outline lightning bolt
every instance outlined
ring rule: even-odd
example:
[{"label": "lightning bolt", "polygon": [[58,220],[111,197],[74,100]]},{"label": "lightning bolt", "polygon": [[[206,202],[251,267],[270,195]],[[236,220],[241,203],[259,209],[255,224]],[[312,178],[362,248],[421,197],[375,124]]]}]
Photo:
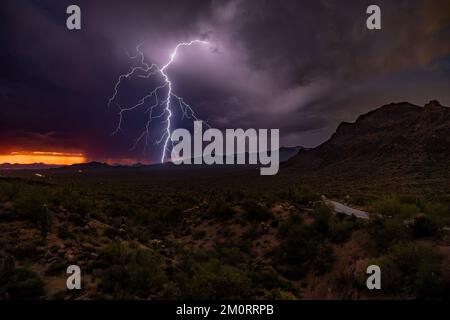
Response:
[{"label": "lightning bolt", "polygon": [[[114,91],[107,104],[109,108],[117,99],[120,87],[123,81],[132,79],[136,77],[141,78],[149,78],[158,74],[160,75],[163,81],[162,85],[157,86],[139,100],[138,103],[132,106],[122,106],[116,103],[116,105],[119,109],[117,126],[113,133],[113,135],[122,130],[123,114],[146,106],[149,100],[153,99],[154,103],[147,107],[143,113],[148,113],[146,125],[143,131],[137,138],[132,148],[133,149],[145,138],[144,152],[147,150],[152,120],[165,117],[164,123],[166,124],[161,137],[157,139],[155,144],[163,144],[163,148],[160,160],[162,164],[166,158],[166,153],[171,135],[171,122],[173,114],[172,103],[172,99],[176,100],[182,113],[182,118],[192,119],[196,121],[203,121],[198,118],[190,105],[185,102],[183,98],[175,94],[172,89],[172,83],[166,71],[175,59],[180,48],[197,44],[207,45],[209,42],[201,40],[192,40],[192,41],[178,43],[174,50],[173,50],[167,63],[160,67],[155,64],[148,64],[145,60],[144,54],[141,48],[143,44],[139,44],[136,48],[136,55],[132,56],[128,55],[129,59],[139,59],[139,66],[133,67],[126,73],[120,75],[114,86]],[[168,90],[163,101],[160,98],[159,91],[164,89]],[[154,110],[162,105],[162,111],[154,115]],[[208,123],[204,123],[209,127]]]}]

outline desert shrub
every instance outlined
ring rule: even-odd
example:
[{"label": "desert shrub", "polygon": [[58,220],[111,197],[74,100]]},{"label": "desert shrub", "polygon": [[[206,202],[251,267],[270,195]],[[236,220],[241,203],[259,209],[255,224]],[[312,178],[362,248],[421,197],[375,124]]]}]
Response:
[{"label": "desert shrub", "polygon": [[240,248],[236,247],[221,247],[217,249],[217,255],[219,258],[223,263],[235,266],[245,261],[246,256],[247,255],[242,252]]},{"label": "desert shrub", "polygon": [[292,213],[286,221],[282,223],[278,229],[279,234],[282,238],[286,238],[288,234],[290,228],[297,225],[301,225],[303,222],[302,216],[297,213]]},{"label": "desert shrub", "polygon": [[447,204],[437,203],[427,202],[423,207],[423,211],[426,215],[428,217],[434,222],[440,226],[444,226],[448,224],[450,224],[450,206]]},{"label": "desert shrub", "polygon": [[66,261],[62,260],[58,260],[50,264],[45,271],[45,275],[50,276],[60,275],[64,274],[67,268],[67,264]]},{"label": "desert shrub", "polygon": [[344,290],[347,291],[351,288],[362,290],[367,289],[366,281],[367,279],[365,274],[362,276],[358,274],[354,274],[351,270],[344,268],[340,270],[339,269],[336,275],[333,282],[336,290],[343,292]]},{"label": "desert shrub", "polygon": [[349,197],[347,201],[352,204],[354,205],[361,206],[365,206],[373,202],[375,199],[372,195],[362,194],[356,194],[354,195]]},{"label": "desert shrub", "polygon": [[161,289],[166,280],[165,274],[163,272],[160,267],[160,261],[153,255],[150,252],[142,250],[138,250],[128,264],[127,268],[129,280],[129,283],[126,283],[127,289],[130,285],[138,296],[147,297],[148,293],[156,292]]},{"label": "desert shrub", "polygon": [[21,193],[16,199],[13,204],[13,208],[16,213],[17,214],[23,217],[31,220],[37,223],[39,217],[42,213],[44,211],[45,197],[43,193],[36,190],[32,189]]},{"label": "desert shrub", "polygon": [[108,227],[104,230],[103,235],[106,237],[110,239],[112,239],[120,235],[119,230],[116,228],[112,227]]},{"label": "desert shrub", "polygon": [[4,200],[9,201],[16,197],[20,190],[20,185],[16,183],[10,182],[2,182],[4,181],[0,182],[0,200]]},{"label": "desert shrub", "polygon": [[395,244],[399,242],[403,242],[411,239],[410,231],[402,219],[378,218],[371,220],[367,226],[367,232],[369,236],[369,242],[367,246],[369,250],[372,254],[378,254],[386,252],[386,250]]},{"label": "desert shrub", "polygon": [[133,214],[132,218],[135,223],[141,225],[147,225],[151,224],[152,218],[152,216],[151,211],[148,210],[144,208],[137,208],[137,209],[133,211]]},{"label": "desert shrub", "polygon": [[13,247],[11,254],[15,256],[14,257],[19,260],[32,260],[38,258],[39,254],[39,252],[36,247],[38,243],[32,242],[22,242]]},{"label": "desert shrub", "polygon": [[301,277],[304,273],[313,268],[317,274],[322,274],[328,271],[334,259],[332,248],[328,242],[328,238],[330,231],[330,225],[331,213],[328,207],[324,205],[316,205],[313,212],[314,220],[311,225],[303,225],[300,215],[293,215],[281,226],[279,231],[282,238],[281,249],[277,254],[277,259],[280,264],[279,269],[287,276],[293,278]]},{"label": "desert shrub", "polygon": [[287,198],[288,200],[298,204],[306,205],[311,204],[315,202],[320,200],[320,195],[317,193],[308,188],[304,187],[299,187],[301,188],[289,188],[287,192]]},{"label": "desert shrub", "polygon": [[242,206],[245,212],[245,216],[247,220],[252,221],[258,221],[256,222],[266,221],[274,218],[274,216],[272,212],[268,209],[264,207],[256,202],[251,200],[245,202]]},{"label": "desert shrub", "polygon": [[332,242],[337,243],[342,243],[348,240],[351,236],[354,231],[359,229],[363,225],[356,217],[338,213],[338,214],[334,215],[330,221],[330,227],[329,237]]},{"label": "desert shrub", "polygon": [[385,198],[375,202],[373,205],[373,211],[386,217],[397,217],[406,219],[407,218],[411,218],[418,214],[420,211],[418,207],[415,203],[403,203],[399,200],[395,198]]},{"label": "desert shrub", "polygon": [[38,299],[42,297],[44,293],[44,286],[42,281],[35,273],[24,267],[16,267],[13,260],[9,257],[5,257],[1,262],[0,269],[0,297],[8,296],[9,299],[18,300],[25,300]]},{"label": "desert shrub", "polygon": [[227,189],[224,194],[224,198],[225,202],[229,203],[234,201],[238,201],[242,200],[245,196],[244,192],[243,192],[240,190],[233,190]]},{"label": "desert shrub", "polygon": [[314,219],[312,226],[316,232],[326,236],[329,234],[329,228],[330,219],[332,215],[331,211],[329,207],[322,203],[317,203],[314,207],[313,213]]},{"label": "desert shrub", "polygon": [[66,188],[62,187],[63,188],[55,188],[50,190],[48,195],[48,199],[49,203],[55,207],[60,207],[63,203],[64,198],[67,196],[67,192],[68,192]]},{"label": "desert shrub", "polygon": [[196,263],[191,262],[191,266],[187,268],[191,272],[186,274],[178,274],[177,280],[180,285],[183,299],[198,299],[202,300],[211,299],[241,299],[249,297],[252,289],[250,280],[246,272],[239,269],[233,266],[226,265],[216,259],[212,259],[206,262]]},{"label": "desert shrub", "polygon": [[70,231],[69,224],[67,223],[63,223],[59,228],[58,232],[57,234],[60,239],[65,240],[71,239],[75,239],[76,237],[74,233]]},{"label": "desert shrub", "polygon": [[71,213],[79,215],[84,219],[89,218],[90,214],[94,209],[94,202],[87,196],[79,192],[67,189],[62,189],[62,194],[57,193],[58,200],[54,200],[62,203],[60,204]]},{"label": "desert shrub", "polygon": [[68,221],[71,222],[77,226],[84,226],[87,222],[87,220],[80,215],[75,213],[69,213],[67,217]]},{"label": "desert shrub", "polygon": [[105,248],[101,253],[100,259],[105,266],[110,265],[116,265],[114,264],[122,265],[131,259],[132,254],[132,250],[127,246],[117,241],[114,241]]},{"label": "desert shrub", "polygon": [[155,218],[156,218],[160,221],[165,225],[169,227],[177,227],[180,223],[182,220],[183,216],[183,212],[180,208],[176,207],[173,207],[169,208],[165,208],[159,212],[158,213]]},{"label": "desert shrub", "polygon": [[315,254],[311,262],[311,267],[316,275],[321,275],[327,272],[331,269],[334,258],[333,248],[331,246],[327,241],[322,242],[316,242]]},{"label": "desert shrub", "polygon": [[268,299],[277,300],[297,300],[300,298],[292,292],[279,289],[280,288],[276,288],[271,290],[270,295],[269,294],[266,298]]},{"label": "desert shrub", "polygon": [[389,293],[408,295],[420,298],[442,298],[449,293],[450,287],[448,281],[443,278],[442,269],[442,258],[435,248],[431,246],[412,243],[402,245],[395,245],[389,255],[373,263],[379,264],[383,272],[383,290]]},{"label": "desert shrub", "polygon": [[432,219],[426,216],[419,216],[415,218],[414,217],[414,221],[412,225],[412,234],[414,238],[432,237],[436,237],[439,235],[439,231],[440,231],[437,223]]},{"label": "desert shrub", "polygon": [[271,290],[277,288],[279,289],[292,290],[292,286],[290,282],[281,277],[279,273],[275,269],[271,267],[267,267],[262,270],[257,270],[250,272],[250,276],[255,287],[260,287],[266,290]]},{"label": "desert shrub", "polygon": [[[229,245],[240,249],[239,250],[243,251],[241,252],[248,255],[250,253],[252,246],[252,242],[253,240],[254,239],[245,237],[245,232],[242,237],[238,239],[234,239]],[[257,228],[252,228],[248,230],[256,229]]]},{"label": "desert shrub", "polygon": [[33,221],[38,228],[40,229],[42,237],[46,238],[50,225],[50,213],[48,208],[47,208],[45,195],[37,190],[30,190],[21,194],[15,201],[13,205],[14,210],[17,214]]},{"label": "desert shrub", "polygon": [[115,218],[124,216],[126,217],[130,216],[130,214],[132,210],[127,204],[121,201],[113,201],[108,203],[107,203],[104,208],[106,214],[110,217]]},{"label": "desert shrub", "polygon": [[221,220],[226,220],[230,218],[234,215],[234,211],[227,202],[224,201],[219,199],[219,200],[214,201],[214,202],[210,207],[208,210],[207,215],[210,217],[215,218]]},{"label": "desert shrub", "polygon": [[403,204],[411,204],[417,206],[418,208],[422,208],[425,202],[424,201],[421,197],[419,197],[412,195],[401,195],[397,197],[397,199],[398,201]]},{"label": "desert shrub", "polygon": [[341,219],[337,216],[333,219],[331,219],[329,226],[329,230],[330,240],[335,243],[342,243],[348,240],[353,232],[358,226],[358,224],[354,217],[350,217],[346,216]]},{"label": "desert shrub", "polygon": [[206,231],[202,230],[195,230],[192,235],[192,238],[195,240],[200,240],[205,238],[206,236]]},{"label": "desert shrub", "polygon": [[159,293],[158,295],[158,299],[167,300],[172,300],[181,299],[182,295],[182,293],[180,289],[176,283],[172,281],[167,281],[169,282],[164,283],[162,289]]},{"label": "desert shrub", "polygon": [[82,217],[87,218],[90,216],[90,213],[93,209],[94,204],[93,204],[92,200],[89,199],[85,197],[80,197],[76,203],[74,204],[75,208],[75,212],[82,216]]},{"label": "desert shrub", "polygon": [[160,267],[161,263],[156,255],[147,250],[136,248],[122,244],[118,242],[114,242],[104,250],[99,258],[104,266],[108,266],[106,270],[102,273],[101,286],[103,292],[109,293],[118,298],[137,296],[141,298],[148,298],[150,294],[156,295],[162,289],[166,279],[165,275]]},{"label": "desert shrub", "polygon": [[234,232],[230,226],[225,226],[221,228],[220,228],[217,233],[218,234],[225,238],[232,238],[234,234]]},{"label": "desert shrub", "polygon": [[166,207],[150,212],[145,212],[145,217],[141,217],[146,223],[150,229],[151,233],[156,236],[160,236],[169,230],[169,229],[178,227],[182,221],[184,215],[182,210],[178,207]]},{"label": "desert shrub", "polygon": [[49,231],[50,225],[50,213],[46,205],[43,209],[42,211],[37,218],[38,220],[38,225],[43,239],[46,239]]},{"label": "desert shrub", "polygon": [[280,250],[278,254],[278,262],[281,264],[287,265],[287,268],[281,268],[288,277],[297,278],[301,276],[311,268],[315,268],[317,273],[320,274],[327,272],[334,258],[332,249],[325,238],[318,233],[315,227],[311,225],[294,225],[289,228],[286,238],[282,242]]}]

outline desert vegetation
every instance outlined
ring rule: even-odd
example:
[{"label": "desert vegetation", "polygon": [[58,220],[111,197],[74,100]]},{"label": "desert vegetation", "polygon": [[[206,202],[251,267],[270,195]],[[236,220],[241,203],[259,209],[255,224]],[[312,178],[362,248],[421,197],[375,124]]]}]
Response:
[{"label": "desert vegetation", "polygon": [[[450,288],[449,257],[449,234],[444,228],[450,224],[450,205],[446,201],[405,195],[378,196],[374,194],[348,195],[339,199],[370,211],[371,219],[367,221],[336,213],[322,201],[319,191],[303,185],[273,183],[271,188],[263,188],[251,183],[237,185],[224,183],[222,188],[212,188],[208,181],[196,188],[186,187],[180,192],[171,183],[137,184],[122,177],[111,178],[92,174],[85,180],[56,176],[44,182],[26,178],[5,178],[0,181],[0,223],[1,233],[0,296],[4,299],[247,299],[396,298],[443,298],[449,296]],[[367,291],[365,268],[371,264],[379,264],[383,270],[383,291]],[[66,269],[69,264],[77,264],[83,269],[82,290],[68,291],[65,286]]]}]

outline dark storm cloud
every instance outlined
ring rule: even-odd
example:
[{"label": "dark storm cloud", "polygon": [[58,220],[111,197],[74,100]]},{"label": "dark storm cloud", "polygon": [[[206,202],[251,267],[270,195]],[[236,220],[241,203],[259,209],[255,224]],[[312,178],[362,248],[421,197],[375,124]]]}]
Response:
[{"label": "dark storm cloud", "polygon": [[[133,54],[137,44],[142,42],[147,61],[164,64],[177,42],[198,38],[207,39],[212,45],[207,49],[185,49],[169,70],[176,91],[195,107],[201,117],[219,128],[253,127],[280,128],[282,144],[316,145],[328,137],[340,121],[353,121],[358,115],[382,104],[397,100],[410,100],[418,104],[434,97],[450,105],[450,95],[445,88],[450,79],[448,68],[442,66],[450,54],[449,23],[449,1],[376,1],[382,9],[383,27],[382,31],[368,31],[365,27],[367,1],[276,1],[260,0],[198,1],[2,1],[0,5],[0,39],[3,49],[0,53],[0,100],[2,111],[0,122],[0,153],[15,147],[63,148],[81,150],[96,159],[139,159],[143,157],[141,150],[129,151],[135,135],[140,129],[142,117],[129,117],[126,132],[111,136],[117,121],[117,110],[107,108],[106,104],[118,75],[126,71],[132,64],[126,53]],[[65,8],[74,2],[82,8],[82,31],[71,32],[65,28]],[[121,99],[138,97],[144,92],[141,86],[129,86]]]}]

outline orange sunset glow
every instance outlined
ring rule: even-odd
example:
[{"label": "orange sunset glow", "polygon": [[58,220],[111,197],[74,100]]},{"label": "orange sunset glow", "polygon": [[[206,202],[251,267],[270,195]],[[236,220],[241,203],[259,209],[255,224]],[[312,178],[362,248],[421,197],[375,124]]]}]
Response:
[{"label": "orange sunset glow", "polygon": [[86,159],[84,155],[80,153],[52,152],[33,151],[31,152],[12,152],[8,154],[0,154],[0,163],[23,164],[30,164],[39,163],[55,165],[69,165],[86,162]]}]

